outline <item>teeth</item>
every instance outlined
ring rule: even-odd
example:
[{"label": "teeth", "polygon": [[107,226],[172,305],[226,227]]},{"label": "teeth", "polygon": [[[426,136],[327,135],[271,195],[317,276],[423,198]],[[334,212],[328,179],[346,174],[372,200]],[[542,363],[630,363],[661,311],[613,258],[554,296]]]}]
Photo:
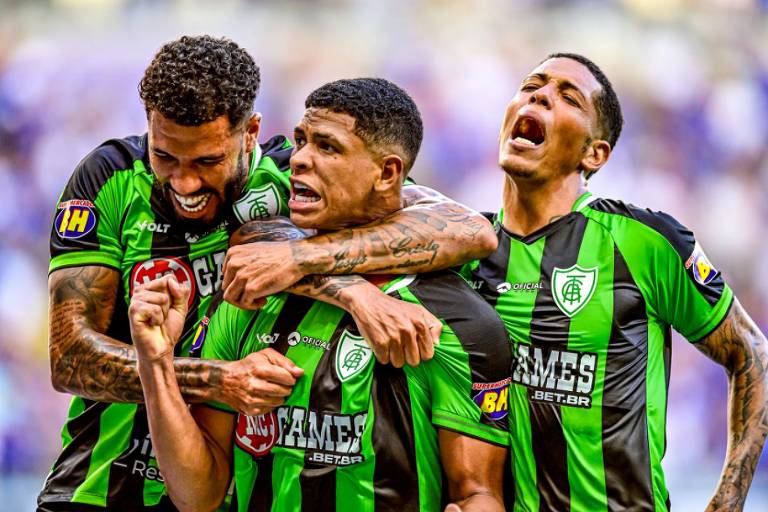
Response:
[{"label": "teeth", "polygon": [[524,145],[536,146],[536,144],[532,141],[522,136],[517,136],[514,140],[519,143],[526,144]]},{"label": "teeth", "polygon": [[207,193],[190,196],[184,196],[174,193],[174,196],[183,210],[192,213],[200,211],[206,206],[211,197],[212,193]]},{"label": "teeth", "polygon": [[310,188],[302,184],[298,183],[294,183],[294,189],[297,191],[306,191],[311,190]]},{"label": "teeth", "polygon": [[306,196],[298,194],[294,195],[294,200],[298,202],[303,202],[308,203],[315,202],[319,200],[319,196]]}]

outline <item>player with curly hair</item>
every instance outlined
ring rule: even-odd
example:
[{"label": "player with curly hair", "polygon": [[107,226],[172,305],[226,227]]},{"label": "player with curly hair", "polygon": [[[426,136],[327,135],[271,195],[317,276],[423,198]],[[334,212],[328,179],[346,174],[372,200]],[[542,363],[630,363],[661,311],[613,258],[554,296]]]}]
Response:
[{"label": "player with curly hair", "polygon": [[[229,235],[243,223],[288,214],[288,201],[301,201],[302,191],[290,188],[288,161],[292,149],[285,137],[276,136],[259,145],[260,114],[252,112],[260,81],[259,69],[249,54],[231,40],[202,36],[181,38],[162,47],[146,71],[139,90],[147,112],[148,134],[107,141],[81,160],[57,204],[51,235],[49,345],[53,386],[74,395],[62,434],[63,446],[38,498],[38,510],[172,510],[152,448],[134,350],[128,328],[127,305],[136,287],[170,274],[190,290],[181,342],[175,347],[175,375],[185,401],[217,401],[245,414],[258,414],[282,403],[302,372],[283,356],[258,353],[230,363],[188,357],[205,340],[213,295],[225,285],[227,299],[253,306],[260,298],[246,282],[262,273],[247,262],[248,249],[224,269]],[[314,261],[302,255],[303,270],[318,274],[326,260],[366,262],[365,270],[390,267],[415,271],[452,265],[488,253],[495,245],[492,228],[475,213],[422,187],[408,186],[405,201],[413,206],[383,220],[379,225],[302,241],[302,248],[316,255],[346,255]],[[344,307],[350,312],[380,361],[398,366],[432,357],[432,341],[439,335],[440,321],[422,307],[383,297],[376,287],[359,278],[339,277],[302,285],[298,291]],[[422,257],[428,247],[431,258]]]}]

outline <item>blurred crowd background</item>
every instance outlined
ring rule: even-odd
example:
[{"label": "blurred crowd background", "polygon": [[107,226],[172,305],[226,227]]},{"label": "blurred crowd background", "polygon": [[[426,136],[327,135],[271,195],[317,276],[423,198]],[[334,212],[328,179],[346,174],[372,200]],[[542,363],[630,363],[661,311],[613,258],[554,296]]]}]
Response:
[{"label": "blurred crowd background", "polygon": [[[612,80],[622,103],[627,125],[610,161],[589,183],[594,193],[669,212],[694,230],[710,257],[764,332],[768,330],[768,201],[768,40],[768,0],[477,1],[397,0],[278,1],[0,0],[0,510],[29,510],[58,449],[69,396],[54,392],[49,377],[46,329],[48,236],[57,198],[76,162],[105,139],[145,132],[146,122],[136,89],[144,69],[162,43],[184,34],[208,33],[231,38],[248,48],[262,68],[262,86],[256,109],[263,113],[262,136],[290,132],[303,111],[303,97],[322,83],[343,77],[382,76],[397,82],[414,96],[425,119],[425,143],[411,176],[481,210],[498,209],[503,175],[496,166],[497,136],[504,109],[524,74],[552,51],[574,51],[595,59]],[[726,380],[724,372],[678,337],[674,343],[665,466],[675,510],[701,510],[715,486],[726,446]],[[747,510],[768,510],[768,457],[762,456]]]}]

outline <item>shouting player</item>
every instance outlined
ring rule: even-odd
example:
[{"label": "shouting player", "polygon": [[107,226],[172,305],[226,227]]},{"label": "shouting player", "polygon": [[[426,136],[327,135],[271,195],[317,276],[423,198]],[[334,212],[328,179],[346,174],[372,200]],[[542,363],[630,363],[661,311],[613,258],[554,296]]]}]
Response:
[{"label": "shouting player", "polygon": [[503,207],[496,218],[499,247],[492,256],[472,266],[469,278],[504,319],[514,347],[510,413],[516,511],[669,510],[669,498],[660,461],[665,451],[665,424],[671,348],[670,327],[678,331],[703,353],[725,367],[729,380],[729,438],[724,470],[708,510],[741,510],[768,430],[767,389],[768,344],[689,231],[668,215],[593,196],[585,189],[585,179],[605,165],[621,131],[622,117],[618,100],[609,80],[593,62],[576,54],[554,54],[526,76],[506,111],[500,134],[499,163],[504,172]]},{"label": "shouting player", "polygon": [[[259,70],[248,53],[230,40],[202,37],[183,37],[164,46],[146,70],[139,91],[147,113],[148,135],[107,141],[90,154],[78,165],[60,199],[51,236],[50,293],[50,354],[53,386],[75,395],[62,434],[63,450],[54,463],[37,502],[40,510],[134,510],[171,508],[151,445],[134,349],[129,343],[127,304],[136,287],[170,273],[190,290],[183,332],[175,354],[185,356],[206,337],[210,299],[221,284],[229,234],[244,221],[287,214],[290,144],[281,136],[258,145],[260,116],[252,111],[260,80]],[[476,214],[414,185],[406,190],[410,204],[423,203],[397,212],[377,226],[340,234],[378,243],[349,251],[350,258],[425,270],[487,254],[496,245],[492,230]],[[252,415],[282,402],[300,372],[288,359],[256,353],[232,364],[179,357],[173,361],[182,395],[189,401],[217,401]],[[360,284],[345,289],[333,300],[344,300],[374,347],[375,356],[398,366],[431,357],[431,339],[440,329],[440,321],[421,307],[392,300],[377,308],[361,308],[358,304],[376,301],[375,286]],[[325,254],[339,241],[325,237],[305,242]],[[232,278],[238,300],[248,296]],[[425,260],[419,249],[428,245],[433,257]],[[249,272],[248,264],[236,267],[240,274]],[[303,287],[305,293],[314,294],[311,284]]]},{"label": "shouting player", "polygon": [[[180,508],[205,510],[216,506],[224,496],[233,467],[237,510],[270,511],[379,510],[440,511],[442,471],[451,497],[465,511],[502,511],[501,478],[508,440],[506,420],[511,353],[504,325],[492,309],[454,272],[404,276],[382,283],[386,292],[402,300],[425,306],[446,325],[432,360],[399,369],[378,363],[356,329],[353,319],[338,307],[291,295],[272,295],[260,311],[248,311],[223,303],[211,320],[203,356],[233,361],[257,350],[274,357],[282,353],[305,371],[285,404],[264,415],[249,417],[217,404],[186,406],[176,381],[172,352],[183,325],[189,290],[171,276],[140,287],[131,300],[129,315],[157,458],[174,501]],[[328,83],[308,95],[304,117],[295,129],[296,146],[291,158],[292,178],[291,220],[299,227],[330,231],[383,218],[402,208],[401,183],[413,163],[421,143],[422,123],[416,106],[405,92],[384,79],[353,79]],[[273,239],[280,227],[271,225],[266,239]]]}]

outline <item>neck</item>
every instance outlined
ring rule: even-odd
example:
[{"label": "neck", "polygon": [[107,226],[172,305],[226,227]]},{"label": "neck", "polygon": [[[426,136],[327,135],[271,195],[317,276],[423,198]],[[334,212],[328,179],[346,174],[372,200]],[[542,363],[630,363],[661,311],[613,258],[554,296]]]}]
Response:
[{"label": "neck", "polygon": [[570,212],[577,198],[585,192],[586,188],[580,173],[572,173],[565,177],[550,181],[531,183],[523,179],[516,180],[506,174],[503,195],[503,205],[504,211],[503,224],[506,229],[518,235],[525,236],[538,230]]}]

